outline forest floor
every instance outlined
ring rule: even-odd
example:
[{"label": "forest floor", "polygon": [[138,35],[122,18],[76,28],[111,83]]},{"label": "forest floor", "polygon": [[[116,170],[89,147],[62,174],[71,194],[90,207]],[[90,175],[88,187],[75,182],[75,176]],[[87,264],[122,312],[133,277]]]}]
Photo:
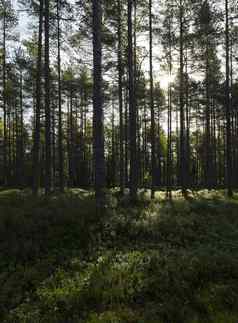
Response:
[{"label": "forest floor", "polygon": [[223,192],[214,191],[210,192],[203,191],[192,194],[187,201],[183,199],[176,192],[172,203],[166,201],[163,193],[157,193],[156,200],[152,202],[142,193],[137,207],[129,208],[125,199],[119,203],[114,195],[108,196],[108,208],[100,218],[94,212],[94,200],[90,193],[80,190],[72,190],[64,195],[51,197],[48,201],[43,198],[33,199],[27,191],[10,190],[0,192],[0,322],[21,323],[147,323],[238,323],[238,193],[232,201],[225,198]]}]

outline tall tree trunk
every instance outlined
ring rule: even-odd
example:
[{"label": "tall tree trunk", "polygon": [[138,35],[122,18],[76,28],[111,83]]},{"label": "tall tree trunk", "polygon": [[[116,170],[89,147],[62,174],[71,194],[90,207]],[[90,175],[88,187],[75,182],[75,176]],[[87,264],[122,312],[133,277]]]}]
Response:
[{"label": "tall tree trunk", "polygon": [[150,58],[149,57],[150,63],[150,102],[151,122],[151,198],[154,199],[155,195],[155,186],[156,166],[156,162],[155,141],[155,123],[154,102],[154,91],[153,70],[153,35],[152,14],[152,0],[149,0],[149,43],[150,51],[149,49],[150,55],[149,54]]},{"label": "tall tree trunk", "polygon": [[49,195],[51,191],[51,186],[52,174],[51,166],[52,162],[51,157],[51,118],[50,95],[50,77],[49,54],[49,0],[45,0],[45,195]]},{"label": "tall tree trunk", "polygon": [[180,146],[179,129],[179,111],[177,108],[175,112],[176,131],[176,154],[177,158],[176,163],[176,186],[179,186],[180,182]]},{"label": "tall tree trunk", "polygon": [[118,89],[119,111],[119,119],[120,125],[119,123],[120,133],[119,145],[120,147],[120,191],[122,195],[124,191],[125,182],[124,169],[124,149],[123,142],[124,138],[123,123],[123,102],[122,81],[123,74],[122,61],[122,25],[121,21],[122,13],[122,9],[121,0],[118,0],[118,28],[117,32],[118,36]]},{"label": "tall tree trunk", "polygon": [[212,170],[211,163],[211,123],[210,94],[210,84],[209,79],[210,81],[209,60],[209,48],[208,37],[209,37],[207,34],[206,49],[206,101],[205,122],[205,143],[206,141],[205,148],[206,152],[205,161],[205,167],[204,171],[206,188],[211,189],[211,168]]},{"label": "tall tree trunk", "polygon": [[130,151],[130,196],[131,202],[135,202],[137,198],[137,172],[136,167],[137,149],[137,145],[136,134],[137,136],[136,117],[135,92],[134,81],[133,48],[132,24],[132,0],[128,0],[128,58],[129,80],[129,129]]},{"label": "tall tree trunk", "polygon": [[116,167],[117,169],[116,160],[117,162],[116,153],[116,138],[115,121],[115,113],[114,100],[112,97],[112,117],[111,121],[112,123],[111,125],[112,133],[111,148],[112,146],[111,153],[111,180],[110,182],[113,188],[115,188],[116,182]]},{"label": "tall tree trunk", "polygon": [[186,167],[187,173],[186,180],[186,184],[189,188],[192,183],[190,177],[191,173],[190,175],[190,116],[189,97],[189,84],[188,65],[188,52],[186,47],[186,59],[185,72],[186,78],[185,82],[186,90],[185,89],[186,97],[186,107],[185,112],[186,118],[185,116],[186,122],[186,130],[185,128],[186,134]]},{"label": "tall tree trunk", "polygon": [[7,111],[7,129],[8,135],[7,146],[8,156],[7,175],[7,181],[8,185],[11,185],[12,183],[12,141],[11,134],[12,136],[11,123],[11,112],[12,108],[11,103],[9,103]]},{"label": "tall tree trunk", "polygon": [[73,179],[72,170],[72,149],[71,138],[71,134],[70,132],[72,128],[71,125],[71,91],[69,91],[69,95],[67,99],[67,148],[68,166],[68,181],[67,185],[70,187],[72,187],[72,177]]},{"label": "tall tree trunk", "polygon": [[142,133],[142,148],[141,146],[139,137],[138,140],[138,145],[140,148],[138,151],[138,159],[140,162],[140,185],[142,185],[142,187],[145,187],[145,176],[147,169],[148,171],[147,154],[147,119],[146,110],[146,106],[144,103],[143,113],[141,119],[140,117],[138,121],[139,125],[138,125],[139,127],[141,123]]},{"label": "tall tree trunk", "polygon": [[63,194],[64,188],[64,161],[63,146],[63,142],[62,121],[62,106],[61,75],[61,36],[60,15],[60,1],[62,0],[58,0],[57,3],[57,49],[58,53],[57,58],[57,67],[58,89],[58,147],[59,169],[59,184],[60,192],[62,192]]},{"label": "tall tree trunk", "polygon": [[37,195],[39,190],[40,182],[40,175],[41,171],[40,160],[40,125],[41,103],[41,93],[42,95],[41,86],[42,63],[42,42],[43,20],[43,0],[40,0],[39,17],[38,43],[37,63],[36,86],[36,96],[35,119],[34,129],[33,155],[33,194]]},{"label": "tall tree trunk", "polygon": [[19,180],[18,184],[20,188],[23,188],[24,174],[24,141],[23,137],[24,133],[23,132],[24,128],[23,121],[23,81],[22,68],[20,71],[20,132],[19,137],[20,135],[19,152],[20,152],[19,165],[16,166],[20,168],[19,175]]},{"label": "tall tree trunk", "polygon": [[51,116],[52,114],[51,125],[51,129],[52,147],[52,186],[53,190],[55,189],[56,179],[56,134],[55,130],[56,126],[56,114],[55,116],[56,111],[57,103],[53,102],[52,107],[52,111]]},{"label": "tall tree trunk", "polygon": [[[172,187],[171,189],[172,181],[172,91],[171,84],[169,81],[168,88],[168,132],[167,159],[167,198],[170,199],[172,198]],[[171,31],[171,19],[169,22],[169,79],[171,79],[172,69],[172,52]]]},{"label": "tall tree trunk", "polygon": [[7,140],[8,142],[7,133],[7,121],[6,100],[6,11],[5,4],[3,4],[3,11],[4,9],[3,16],[3,51],[2,55],[3,63],[3,110],[3,177],[4,185],[8,186],[8,175],[9,171],[8,168],[7,147]]},{"label": "tall tree trunk", "polygon": [[230,40],[230,103],[231,123],[231,148],[232,168],[232,186],[235,187],[236,167],[237,164],[235,156],[236,156],[236,151],[237,147],[235,141],[236,141],[235,128],[235,124],[236,118],[234,106],[233,97],[234,93],[233,92],[233,37],[231,33]]},{"label": "tall tree trunk", "polygon": [[75,172],[74,153],[74,149],[75,145],[74,138],[74,132],[73,113],[73,94],[72,83],[71,86],[69,96],[70,100],[69,101],[69,129],[68,127],[69,133],[69,181],[70,187],[74,187],[75,183]]},{"label": "tall tree trunk", "polygon": [[129,134],[128,123],[129,125],[128,118],[128,100],[129,102],[128,91],[129,93],[128,89],[125,89],[125,95],[124,93],[125,101],[124,99],[125,103],[125,134],[124,132],[125,138],[125,184],[127,188],[128,186],[129,179],[128,168],[128,159],[129,161],[128,154],[128,147],[129,149],[128,144]]},{"label": "tall tree trunk", "polygon": [[132,0],[133,2],[133,8],[132,10],[133,14],[132,35],[133,33],[132,39],[133,47],[132,45],[133,59],[133,71],[134,79],[133,77],[134,85],[134,104],[136,116],[136,121],[135,125],[136,129],[136,167],[135,165],[136,171],[136,175],[135,175],[137,182],[137,187],[140,187],[141,183],[141,155],[142,157],[141,147],[139,143],[140,139],[140,119],[138,107],[138,101],[137,97],[138,93],[139,69],[139,67],[137,63],[137,20],[138,22],[137,15],[137,4],[138,0]]},{"label": "tall tree trunk", "polygon": [[229,58],[230,60],[229,53],[229,45],[230,47],[229,38],[229,11],[228,0],[225,0],[225,10],[226,26],[225,30],[226,42],[226,83],[225,94],[226,116],[226,157],[227,179],[227,184],[226,182],[228,192],[228,196],[231,197],[233,196],[232,185],[232,166],[231,145],[231,123],[230,102],[230,71]]},{"label": "tall tree trunk", "polygon": [[101,39],[102,21],[102,9],[101,0],[92,0],[93,14],[93,78],[94,82],[93,85],[93,148],[94,160],[95,192],[97,211],[101,211],[105,204],[105,194],[104,190],[105,186],[105,166],[104,143],[104,127],[103,104],[102,79],[102,43]]},{"label": "tall tree trunk", "polygon": [[179,16],[180,22],[180,74],[180,125],[180,183],[183,195],[187,194],[186,193],[185,164],[185,144],[184,140],[185,136],[184,121],[184,8],[182,2],[182,0],[180,0],[180,18]]}]

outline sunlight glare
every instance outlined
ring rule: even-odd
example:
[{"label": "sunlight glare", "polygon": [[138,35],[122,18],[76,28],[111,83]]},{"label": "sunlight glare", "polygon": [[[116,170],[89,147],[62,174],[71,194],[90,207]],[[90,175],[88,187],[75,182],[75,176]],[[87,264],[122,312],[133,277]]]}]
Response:
[{"label": "sunlight glare", "polygon": [[172,83],[174,81],[175,77],[174,75],[163,75],[160,79],[160,85],[162,89],[167,90],[168,87],[170,83]]}]

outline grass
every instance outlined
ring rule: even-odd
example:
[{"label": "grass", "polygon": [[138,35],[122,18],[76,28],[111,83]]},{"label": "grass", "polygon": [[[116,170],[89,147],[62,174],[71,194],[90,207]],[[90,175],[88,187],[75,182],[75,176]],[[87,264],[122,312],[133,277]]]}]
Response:
[{"label": "grass", "polygon": [[1,252],[0,269],[0,322],[33,323],[43,322],[56,323],[227,323],[237,323],[238,319],[238,201],[237,194],[233,200],[226,199],[223,192],[202,192],[191,193],[188,200],[183,200],[178,192],[174,192],[174,199],[172,203],[166,201],[162,193],[157,193],[155,201],[150,203],[147,192],[141,193],[141,203],[135,208],[125,207],[125,200],[118,202],[114,196],[108,196],[108,208],[102,218],[97,217],[94,211],[95,207],[92,195],[85,191],[75,190],[60,196],[55,196],[47,200],[43,198],[34,199],[27,192],[11,191],[0,191],[0,248]]}]

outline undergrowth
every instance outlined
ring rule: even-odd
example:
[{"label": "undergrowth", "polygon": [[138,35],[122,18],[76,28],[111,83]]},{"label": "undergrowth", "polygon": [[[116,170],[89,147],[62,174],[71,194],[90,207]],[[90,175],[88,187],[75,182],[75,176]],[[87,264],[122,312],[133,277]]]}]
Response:
[{"label": "undergrowth", "polygon": [[96,216],[93,196],[87,192],[74,190],[59,196],[53,196],[49,199],[41,198],[34,199],[26,192],[14,190],[0,192],[0,248],[1,252],[0,269],[0,322],[33,323],[41,322],[58,323],[208,323],[237,323],[238,317],[238,204],[237,199],[227,200],[222,192],[198,192],[190,196],[188,200],[183,200],[178,193],[174,193],[175,199],[171,202],[166,201],[161,193],[157,193],[156,201],[150,202],[145,193],[137,207],[131,209],[125,200],[119,201],[113,196],[108,197],[108,207],[103,217]]}]

